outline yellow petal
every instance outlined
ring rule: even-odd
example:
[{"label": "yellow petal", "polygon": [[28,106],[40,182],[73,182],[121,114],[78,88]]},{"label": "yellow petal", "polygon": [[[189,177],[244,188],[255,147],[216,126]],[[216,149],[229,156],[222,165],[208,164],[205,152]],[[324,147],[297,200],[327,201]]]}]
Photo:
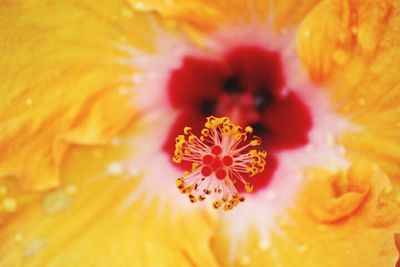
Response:
[{"label": "yellow petal", "polygon": [[[308,177],[308,182],[299,196],[299,200],[295,208],[291,209],[289,217],[277,219],[278,231],[272,229],[268,243],[256,232],[250,231],[246,241],[239,251],[235,266],[382,266],[394,266],[398,253],[393,238],[400,225],[400,216],[399,205],[395,201],[395,192],[390,191],[392,184],[387,176],[377,167],[366,162],[359,162],[344,173],[330,173],[326,171],[318,170],[311,171]],[[214,240],[214,244],[224,244],[229,248],[230,237],[220,237]],[[217,258],[224,264],[229,264],[223,255],[225,248],[215,245],[216,252],[223,254]]]},{"label": "yellow petal", "polygon": [[361,157],[377,163],[391,177],[398,177],[400,173],[400,117],[400,109],[398,104],[400,100],[400,80],[396,64],[400,59],[400,48],[398,44],[400,40],[399,28],[400,22],[400,7],[396,1],[323,1],[306,17],[300,28],[298,38],[298,53],[313,79],[321,83],[330,91],[334,106],[343,114],[350,118],[354,124],[360,126],[359,130],[345,135],[340,140],[347,149],[350,159],[355,160]]},{"label": "yellow petal", "polygon": [[[391,191],[393,186],[386,174],[375,165],[365,162],[358,162],[341,176],[337,174],[329,175],[314,174],[315,176],[300,195],[302,209],[293,211],[295,220],[293,226],[288,227],[287,232],[289,236],[306,244],[309,249],[307,253],[322,266],[340,266],[344,265],[355,266],[376,266],[380,264],[392,266],[396,258],[396,251],[393,241],[393,234],[400,224],[400,212]],[[322,191],[331,190],[331,194],[323,196],[317,192],[312,193],[308,185],[324,180],[330,182],[313,189]],[[341,250],[347,257],[336,257],[333,255],[339,255]],[[311,212],[309,216],[302,214],[301,210]],[[338,191],[338,178],[341,184]],[[317,209],[320,213],[312,212]]]},{"label": "yellow petal", "polygon": [[[0,137],[0,174],[7,177],[0,178],[0,266],[126,266],[134,264],[144,266],[217,266],[208,246],[208,242],[213,226],[212,220],[203,213],[185,214],[174,210],[172,204],[163,202],[155,195],[148,200],[146,191],[134,201],[128,201],[135,193],[144,173],[130,173],[115,161],[127,158],[126,146],[108,146],[117,134],[133,124],[136,112],[131,103],[132,95],[125,91],[132,87],[130,77],[136,70],[129,64],[130,56],[121,51],[120,46],[125,43],[138,49],[152,50],[150,22],[146,16],[136,14],[122,1],[107,2],[102,3],[46,3],[28,2],[3,5],[1,10],[2,44],[6,55],[0,59],[2,86],[1,91],[0,118],[3,122]],[[92,148],[73,145],[102,145]]]},{"label": "yellow petal", "polygon": [[[210,217],[200,212],[172,212],[174,208],[173,203],[161,203],[156,197],[146,203],[146,197],[141,196],[132,204],[126,206],[126,202],[133,193],[143,177],[137,175],[133,176],[124,171],[120,175],[104,174],[99,176],[110,161],[114,161],[126,155],[119,148],[100,149],[96,148],[74,148],[69,155],[62,170],[63,175],[62,184],[59,188],[30,195],[29,202],[23,202],[22,197],[27,195],[17,187],[13,188],[9,183],[6,198],[19,197],[19,206],[15,211],[2,216],[0,238],[0,266],[127,266],[133,263],[139,266],[217,266],[208,244],[214,225]],[[159,207],[164,204],[164,208]]]},{"label": "yellow petal", "polygon": [[261,25],[267,24],[268,20],[273,20],[273,25],[279,30],[288,27],[296,26],[301,20],[313,7],[319,0],[289,1],[265,1],[261,0],[247,1],[237,1],[225,0],[221,1],[199,0],[182,1],[176,0],[170,1],[136,0],[129,1],[134,9],[144,12],[155,11],[165,18],[176,21],[197,41],[201,41],[205,34],[221,29],[224,26],[232,27],[236,25],[243,25],[255,23]]},{"label": "yellow petal", "polygon": [[[142,36],[152,34],[146,32],[147,24],[142,16],[128,17],[119,14],[128,7],[120,2],[94,6],[82,3],[39,4],[34,2],[12,3],[1,6],[2,19],[0,25],[2,29],[1,39],[3,55],[0,60],[1,78],[0,93],[1,97],[0,110],[1,129],[0,140],[0,176],[15,175],[22,187],[27,190],[46,189],[59,184],[59,168],[70,143],[97,144],[107,142],[113,136],[127,126],[134,113],[134,109],[130,106],[128,97],[119,93],[119,89],[130,84],[124,77],[133,72],[132,68],[117,63],[117,58],[123,58],[124,54],[117,49],[117,45],[125,35],[130,36],[137,47],[145,47]],[[128,27],[136,23],[141,23],[142,27]]]},{"label": "yellow petal", "polygon": [[305,188],[305,197],[302,201],[304,207],[316,221],[326,223],[339,221],[347,218],[357,211],[365,202],[370,189],[369,184],[365,181],[363,181],[364,177],[343,177],[341,174],[330,176],[330,174],[323,171],[312,174],[318,178],[312,180]]},{"label": "yellow petal", "polygon": [[[395,234],[395,242],[396,246],[400,253],[400,234],[396,233],[398,234]],[[399,267],[400,265],[400,256],[398,260],[396,263],[396,267]]]}]

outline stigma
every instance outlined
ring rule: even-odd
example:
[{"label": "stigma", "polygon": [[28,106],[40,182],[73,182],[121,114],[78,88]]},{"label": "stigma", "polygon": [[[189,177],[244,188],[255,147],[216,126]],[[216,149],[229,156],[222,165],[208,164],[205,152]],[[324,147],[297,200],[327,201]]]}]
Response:
[{"label": "stigma", "polygon": [[205,127],[201,131],[200,136],[196,136],[189,127],[184,127],[184,134],[177,136],[175,143],[175,149],[173,157],[173,161],[178,164],[184,161],[191,163],[191,169],[184,172],[183,176],[177,179],[177,187],[181,193],[188,195],[189,200],[193,203],[205,200],[207,196],[212,195],[213,199],[212,206],[216,209],[222,208],[227,211],[232,209],[245,200],[244,196],[238,192],[235,184],[242,183],[247,192],[253,192],[253,185],[246,179],[265,170],[265,164],[266,152],[253,149],[261,144],[261,139],[254,135],[251,140],[247,138],[254,131],[249,125],[245,129],[234,124],[229,118],[225,117],[218,118],[211,116],[206,119]]}]

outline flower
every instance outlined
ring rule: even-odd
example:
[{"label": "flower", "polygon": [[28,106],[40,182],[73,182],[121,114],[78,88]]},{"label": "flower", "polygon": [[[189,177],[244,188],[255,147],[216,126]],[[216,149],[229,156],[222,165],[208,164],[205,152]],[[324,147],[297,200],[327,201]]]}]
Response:
[{"label": "flower", "polygon": [[177,187],[183,193],[187,193],[189,198],[192,203],[205,200],[206,196],[214,193],[216,197],[213,203],[213,207],[217,209],[223,205],[225,210],[229,210],[235,207],[239,202],[243,202],[246,198],[238,192],[234,183],[240,182],[244,185],[247,192],[253,192],[253,185],[244,178],[246,174],[252,176],[263,171],[265,167],[266,151],[249,150],[250,147],[261,145],[261,140],[257,137],[253,137],[253,139],[245,145],[240,144],[246,140],[248,134],[253,132],[253,129],[249,126],[244,130],[225,117],[221,118],[217,118],[210,116],[205,124],[205,128],[201,132],[201,136],[197,137],[192,131],[190,127],[185,127],[184,134],[177,137],[173,159],[174,163],[180,163],[184,160],[192,163],[191,172],[186,171],[183,176],[177,179]]},{"label": "flower", "polygon": [[[125,266],[133,264],[144,266],[395,266],[398,257],[399,199],[400,189],[398,185],[400,152],[399,109],[400,88],[396,63],[400,56],[398,30],[400,24],[399,5],[394,1],[263,1],[145,1],[38,3],[4,3],[1,8],[2,48],[1,68],[0,195],[0,266]],[[190,126],[197,135],[205,116],[226,116],[241,126],[250,125],[263,141],[260,149],[268,151],[265,172],[248,178],[254,185],[254,193],[247,194],[238,186],[238,192],[246,195],[246,201],[229,212],[218,213],[207,205],[187,203],[177,191],[174,179],[183,173],[171,161],[175,138],[184,126]]]}]

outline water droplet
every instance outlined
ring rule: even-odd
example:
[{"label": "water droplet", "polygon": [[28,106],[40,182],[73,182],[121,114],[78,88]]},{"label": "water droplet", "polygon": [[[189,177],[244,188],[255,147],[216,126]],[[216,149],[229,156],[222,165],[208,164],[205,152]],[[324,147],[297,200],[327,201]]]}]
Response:
[{"label": "water droplet", "polygon": [[5,185],[1,185],[0,188],[0,195],[5,195],[8,191],[7,187]]},{"label": "water droplet", "polygon": [[338,40],[342,43],[346,43],[348,40],[348,34],[347,32],[343,32],[341,33],[337,36]]},{"label": "water droplet", "polygon": [[163,26],[167,29],[169,30],[173,30],[177,28],[179,24],[178,23],[176,20],[172,19],[165,19],[161,22],[163,22]]},{"label": "water droplet", "polygon": [[364,106],[366,103],[366,99],[362,97],[361,97],[357,99],[357,103],[361,106]]},{"label": "water droplet", "polygon": [[121,15],[125,17],[132,17],[133,14],[131,10],[127,8],[123,8],[121,11]]},{"label": "water droplet", "polygon": [[276,199],[277,197],[277,196],[276,192],[272,191],[268,191],[266,194],[266,196],[267,200],[272,201]]},{"label": "water droplet", "polygon": [[119,41],[122,43],[127,43],[128,40],[126,36],[125,35],[121,35],[119,38]]},{"label": "water droplet", "polygon": [[119,87],[118,92],[120,95],[124,95],[129,94],[129,90],[130,91],[128,88],[122,87],[124,88],[120,88]]},{"label": "water droplet", "polygon": [[139,11],[147,11],[148,8],[146,7],[145,3],[141,2],[134,2],[134,8],[138,10]]},{"label": "water droplet", "polygon": [[259,246],[262,251],[267,251],[271,249],[271,243],[269,241],[265,240],[262,240],[259,242]]},{"label": "water droplet", "polygon": [[134,83],[140,83],[143,79],[143,75],[138,73],[137,73],[133,75],[133,79],[132,77]]},{"label": "water droplet", "polygon": [[325,140],[328,146],[333,146],[335,143],[335,138],[333,134],[331,133],[327,133],[325,136]]},{"label": "water droplet", "polygon": [[303,31],[303,36],[307,38],[308,38],[312,35],[311,34],[310,30],[307,30]]},{"label": "water droplet", "polygon": [[333,51],[332,55],[332,59],[335,63],[339,65],[343,65],[347,62],[349,58],[348,54],[344,51],[339,49],[337,49]]},{"label": "water droplet", "polygon": [[341,145],[341,146],[338,147],[338,150],[341,155],[345,155],[346,151],[346,148],[345,147]]},{"label": "water droplet", "polygon": [[25,100],[25,105],[30,106],[32,106],[33,101],[31,100],[33,99],[29,98]]},{"label": "water droplet", "polygon": [[140,171],[138,167],[134,166],[130,166],[129,169],[129,174],[132,176],[136,176],[138,175]]},{"label": "water droplet", "polygon": [[16,233],[14,237],[15,242],[18,242],[22,241],[23,237],[24,236],[20,233]]},{"label": "water droplet", "polygon": [[93,157],[97,159],[99,159],[103,157],[103,152],[101,150],[97,149],[93,152]]},{"label": "water droplet", "polygon": [[146,241],[145,240],[144,245],[146,249],[151,249],[152,247],[152,243],[150,241]]},{"label": "water droplet", "polygon": [[390,185],[389,185],[385,187],[383,192],[386,194],[389,194],[393,192],[393,187]]},{"label": "water droplet", "polygon": [[353,34],[357,34],[358,32],[358,27],[357,26],[353,26],[351,27],[351,31]]},{"label": "water droplet", "polygon": [[277,220],[280,227],[284,228],[285,227],[290,223],[284,218],[278,218],[278,220]]},{"label": "water droplet", "polygon": [[293,177],[294,182],[298,184],[299,183],[303,181],[303,176],[300,174],[295,174]]},{"label": "water droplet", "polygon": [[15,198],[8,197],[8,198],[3,199],[3,201],[2,203],[4,208],[6,212],[15,212],[17,210],[18,204]]},{"label": "water droplet", "polygon": [[30,257],[35,255],[41,251],[45,245],[45,241],[42,239],[35,239],[33,240],[32,240],[25,245],[25,249],[24,254],[26,257]]},{"label": "water droplet", "polygon": [[299,252],[304,253],[308,250],[308,246],[305,244],[300,244],[298,248]]},{"label": "water droplet", "polygon": [[63,210],[69,206],[71,200],[70,197],[65,194],[63,190],[54,190],[56,191],[52,191],[45,194],[42,200],[42,204],[44,209],[47,214],[54,214]]},{"label": "water droplet", "polygon": [[65,193],[69,195],[74,195],[76,194],[78,190],[77,186],[73,185],[68,185],[65,190]]},{"label": "water droplet", "polygon": [[398,194],[397,195],[395,199],[396,203],[400,205],[400,193]]},{"label": "water droplet", "polygon": [[116,146],[121,145],[122,142],[120,138],[116,137],[112,139],[111,144]]},{"label": "water droplet", "polygon": [[155,80],[157,79],[159,75],[155,72],[153,71],[151,71],[147,73],[147,78],[150,80]]},{"label": "water droplet", "polygon": [[250,263],[250,257],[247,255],[245,255],[241,257],[241,263],[244,265],[249,265]]},{"label": "water droplet", "polygon": [[108,167],[108,172],[113,175],[118,175],[122,174],[124,167],[121,163],[117,162],[115,162],[111,163]]}]

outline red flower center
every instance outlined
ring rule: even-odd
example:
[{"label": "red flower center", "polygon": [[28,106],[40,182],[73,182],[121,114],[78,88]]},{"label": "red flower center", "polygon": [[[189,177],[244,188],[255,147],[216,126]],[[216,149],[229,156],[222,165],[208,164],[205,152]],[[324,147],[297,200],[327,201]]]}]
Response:
[{"label": "red flower center", "polygon": [[[268,152],[265,172],[250,178],[256,191],[268,185],[278,164],[276,152],[300,147],[308,143],[308,133],[312,125],[312,120],[309,110],[300,97],[291,89],[286,93],[282,90],[285,84],[285,79],[279,53],[256,47],[238,47],[231,50],[220,60],[212,60],[188,56],[184,58],[182,66],[172,72],[168,86],[169,99],[173,107],[179,111],[179,115],[169,131],[168,137],[163,147],[168,156],[174,152],[174,139],[185,126],[190,125],[195,133],[202,128],[205,118],[211,115],[219,117],[225,116],[230,118],[233,122],[244,127],[248,125],[252,126],[255,134],[263,140],[262,148]],[[202,160],[211,167],[203,172],[215,171],[222,178],[226,175],[220,167],[224,165],[229,166],[229,159],[219,158],[218,148],[212,151],[213,155],[208,155]],[[184,163],[179,167],[187,168]],[[239,187],[240,192],[245,190]]]}]

